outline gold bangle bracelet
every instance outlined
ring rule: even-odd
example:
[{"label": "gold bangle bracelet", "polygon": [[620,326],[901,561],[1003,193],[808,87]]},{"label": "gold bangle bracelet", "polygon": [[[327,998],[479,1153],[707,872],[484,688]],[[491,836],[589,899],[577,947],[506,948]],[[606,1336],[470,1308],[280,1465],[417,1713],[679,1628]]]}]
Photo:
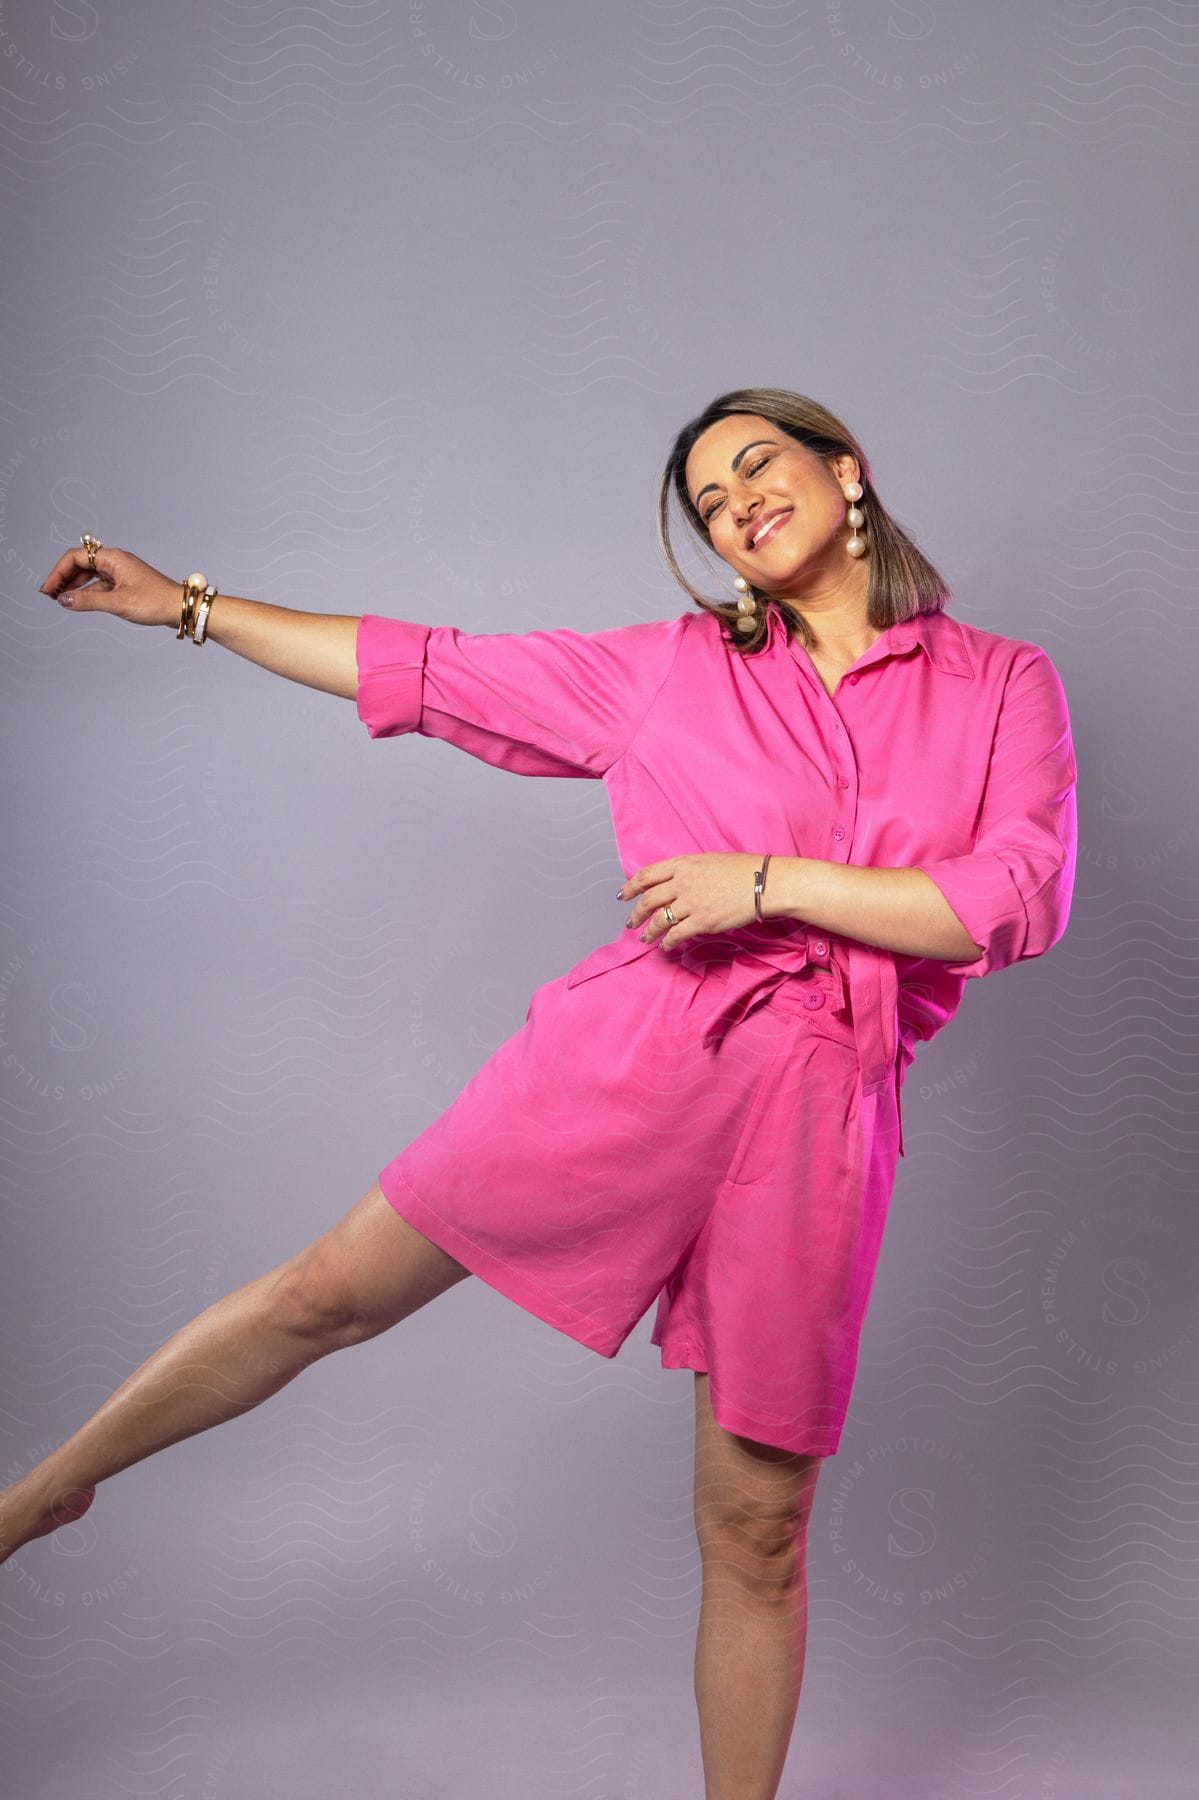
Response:
[{"label": "gold bangle bracelet", "polygon": [[206,591],[208,578],[202,573],[196,572],[186,578],[182,585],[183,591],[183,600],[177,638],[181,639],[193,635],[196,599]]}]

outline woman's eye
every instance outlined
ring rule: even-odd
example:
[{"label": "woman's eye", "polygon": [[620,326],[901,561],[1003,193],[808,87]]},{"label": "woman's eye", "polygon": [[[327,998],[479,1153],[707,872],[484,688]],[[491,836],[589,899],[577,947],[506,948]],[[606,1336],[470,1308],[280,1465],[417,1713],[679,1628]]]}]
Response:
[{"label": "woman's eye", "polygon": [[[755,461],[746,471],[747,477],[755,474],[770,461],[769,457],[764,457]],[[718,501],[702,516],[705,526],[709,525],[712,519],[723,503]]]}]

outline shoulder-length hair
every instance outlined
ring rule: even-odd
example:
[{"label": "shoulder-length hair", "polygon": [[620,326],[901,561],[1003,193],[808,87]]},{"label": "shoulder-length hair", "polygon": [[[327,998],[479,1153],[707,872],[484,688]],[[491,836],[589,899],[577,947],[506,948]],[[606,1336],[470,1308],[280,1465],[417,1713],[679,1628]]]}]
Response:
[{"label": "shoulder-length hair", "polygon": [[[704,546],[710,547],[710,532],[688,495],[685,473],[686,458],[699,436],[716,421],[740,413],[760,416],[825,460],[849,451],[858,461],[863,495],[855,504],[865,513],[868,570],[867,615],[870,625],[880,630],[921,613],[941,612],[951,596],[944,578],[887,510],[876,492],[866,455],[848,427],[820,403],[805,395],[775,388],[748,388],[721,394],[680,430],[671,448],[659,485],[657,508],[658,539],[670,570],[697,605],[722,619],[729,640],[741,653],[752,654],[767,643],[768,597],[750,589],[759,602],[754,633],[741,633],[733,626],[739,616],[735,597],[727,602],[709,600],[692,589],[676,560],[668,532],[669,495],[674,491],[686,521]],[[815,642],[807,621],[792,602],[780,607],[789,637],[797,634],[807,649]]]}]

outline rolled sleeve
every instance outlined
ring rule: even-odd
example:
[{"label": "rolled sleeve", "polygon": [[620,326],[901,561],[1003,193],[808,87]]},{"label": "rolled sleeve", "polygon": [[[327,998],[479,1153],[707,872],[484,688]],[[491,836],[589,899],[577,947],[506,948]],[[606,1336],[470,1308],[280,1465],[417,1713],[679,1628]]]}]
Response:
[{"label": "rolled sleeve", "polygon": [[953,911],[983,953],[974,959],[944,963],[949,972],[975,978],[1044,953],[1062,937],[1069,918],[1077,856],[1076,766],[1066,696],[1056,669],[1043,649],[1033,647],[1012,665],[1000,709],[973,849],[968,854],[925,860],[915,864],[935,882]]},{"label": "rolled sleeve", "polygon": [[372,738],[414,733],[447,741],[483,761],[518,774],[600,779],[627,749],[673,666],[690,616],[586,633],[563,629],[511,634],[471,634],[452,626],[430,626],[365,613],[357,630],[358,714]]},{"label": "rolled sleeve", "polygon": [[396,736],[416,730],[420,719],[425,647],[430,629],[427,625],[367,614],[360,617],[356,635],[356,655],[358,671],[357,714],[372,738]]}]

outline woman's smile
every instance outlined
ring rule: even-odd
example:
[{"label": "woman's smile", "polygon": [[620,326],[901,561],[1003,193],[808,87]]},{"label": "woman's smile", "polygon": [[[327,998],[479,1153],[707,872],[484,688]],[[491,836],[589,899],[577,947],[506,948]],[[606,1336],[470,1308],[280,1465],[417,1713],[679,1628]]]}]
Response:
[{"label": "woman's smile", "polygon": [[756,550],[776,536],[778,532],[788,521],[792,516],[792,509],[777,514],[766,526],[746,547],[750,550]]}]

